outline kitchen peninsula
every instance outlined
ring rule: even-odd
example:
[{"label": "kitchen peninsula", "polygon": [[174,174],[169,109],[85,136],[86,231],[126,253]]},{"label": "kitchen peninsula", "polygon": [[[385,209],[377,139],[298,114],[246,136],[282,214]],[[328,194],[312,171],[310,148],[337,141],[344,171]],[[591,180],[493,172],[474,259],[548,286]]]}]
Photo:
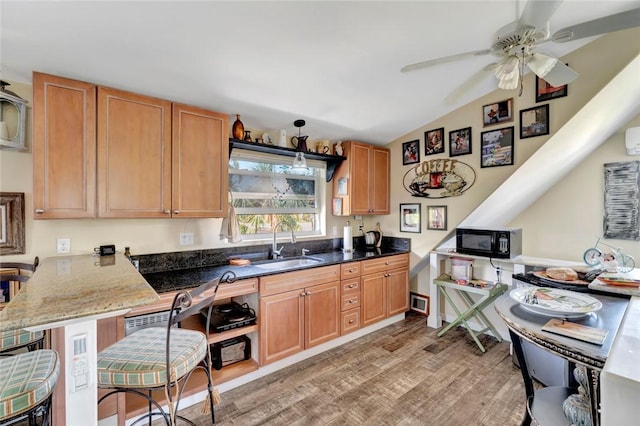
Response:
[{"label": "kitchen peninsula", "polygon": [[[46,258],[28,282],[0,313],[0,331],[19,329],[44,330],[62,328],[64,342],[58,351],[65,350],[60,355],[65,373],[56,387],[63,387],[66,407],[74,407],[65,411],[65,426],[97,425],[97,385],[95,380],[97,347],[97,320],[122,315],[132,308],[156,302],[159,298],[157,294],[123,255],[97,257],[88,255]],[[81,380],[76,381],[73,374],[74,343],[75,339],[86,340],[86,369]]]}]

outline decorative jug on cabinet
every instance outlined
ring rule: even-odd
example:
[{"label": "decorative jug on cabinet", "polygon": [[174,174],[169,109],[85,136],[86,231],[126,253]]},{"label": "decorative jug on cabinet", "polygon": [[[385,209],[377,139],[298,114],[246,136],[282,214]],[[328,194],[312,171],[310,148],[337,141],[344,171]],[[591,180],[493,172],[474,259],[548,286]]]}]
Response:
[{"label": "decorative jug on cabinet", "polygon": [[308,151],[307,147],[307,143],[306,143],[308,136],[294,136],[291,138],[291,142],[297,151],[303,152],[307,152]]}]

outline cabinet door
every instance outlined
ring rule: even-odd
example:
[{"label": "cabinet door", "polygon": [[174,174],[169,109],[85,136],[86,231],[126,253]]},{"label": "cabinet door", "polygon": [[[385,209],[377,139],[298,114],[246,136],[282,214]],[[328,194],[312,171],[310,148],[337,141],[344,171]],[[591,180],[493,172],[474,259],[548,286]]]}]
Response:
[{"label": "cabinet door", "polygon": [[348,194],[351,199],[351,215],[362,214],[371,214],[369,186],[370,184],[370,169],[372,165],[370,154],[371,150],[369,145],[357,143],[352,143],[350,154],[351,157],[350,162],[351,169],[350,174],[350,193]]},{"label": "cabinet door", "polygon": [[340,284],[337,280],[336,282],[314,286],[309,288],[305,289],[305,347],[309,348],[333,339],[340,336]]},{"label": "cabinet door", "polygon": [[121,218],[146,218],[171,217],[171,103],[167,101],[109,88],[98,87],[98,217]]},{"label": "cabinet door", "polygon": [[393,270],[388,272],[387,277],[387,316],[391,316],[408,311],[409,309],[409,274],[407,268]]},{"label": "cabinet door", "polygon": [[92,218],[96,216],[96,87],[90,84],[35,72],[33,72],[33,114],[34,118],[33,153],[34,185],[33,189],[34,219],[65,218]]},{"label": "cabinet door", "polygon": [[304,307],[305,291],[301,289],[261,298],[260,303],[260,352],[261,366],[297,353],[304,349]]},{"label": "cabinet door", "polygon": [[372,149],[372,159],[373,165],[370,180],[372,184],[370,188],[370,202],[373,213],[378,214],[390,214],[390,151],[385,148],[374,147]]},{"label": "cabinet door", "polygon": [[227,115],[217,113],[185,105],[173,104],[172,135],[172,216],[177,217],[222,217],[227,215],[228,203],[228,119]]},{"label": "cabinet door", "polygon": [[362,296],[361,300],[362,314],[362,325],[365,326],[375,323],[386,318],[386,308],[387,304],[385,284],[386,278],[382,272],[361,277],[362,289]]}]

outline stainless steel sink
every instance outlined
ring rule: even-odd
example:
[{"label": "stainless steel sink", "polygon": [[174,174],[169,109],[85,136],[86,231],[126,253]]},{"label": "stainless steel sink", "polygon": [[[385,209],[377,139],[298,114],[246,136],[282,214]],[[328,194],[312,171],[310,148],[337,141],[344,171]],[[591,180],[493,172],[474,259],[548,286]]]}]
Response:
[{"label": "stainless steel sink", "polygon": [[261,269],[270,270],[277,270],[300,267],[305,266],[310,266],[315,265],[322,262],[322,259],[320,259],[309,257],[300,257],[291,259],[277,260],[261,263],[254,264],[253,266]]}]

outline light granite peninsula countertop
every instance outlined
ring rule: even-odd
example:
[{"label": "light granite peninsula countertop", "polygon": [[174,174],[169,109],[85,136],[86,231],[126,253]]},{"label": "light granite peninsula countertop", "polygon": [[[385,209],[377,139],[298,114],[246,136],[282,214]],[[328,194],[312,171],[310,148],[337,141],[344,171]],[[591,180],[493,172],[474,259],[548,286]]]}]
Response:
[{"label": "light granite peninsula countertop", "polygon": [[51,257],[43,260],[34,274],[18,293],[0,313],[0,331],[33,327],[40,327],[45,325],[60,326],[66,322],[92,316],[107,316],[111,313],[153,303],[159,299],[158,295],[122,253],[110,256],[101,256],[85,255],[58,257]]}]

